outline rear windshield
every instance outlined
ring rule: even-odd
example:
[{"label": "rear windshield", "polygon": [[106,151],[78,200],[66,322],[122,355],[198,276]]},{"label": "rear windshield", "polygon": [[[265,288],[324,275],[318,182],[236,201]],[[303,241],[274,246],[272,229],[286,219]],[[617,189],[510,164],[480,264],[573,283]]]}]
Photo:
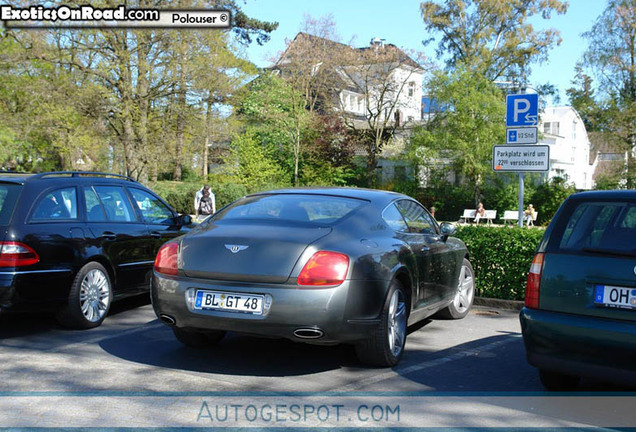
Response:
[{"label": "rear windshield", "polygon": [[5,183],[0,183],[0,225],[5,226],[9,224],[19,193],[22,187],[21,185]]},{"label": "rear windshield", "polygon": [[338,197],[313,195],[283,194],[279,195],[269,195],[250,197],[240,200],[215,215],[211,220],[216,221],[247,220],[251,219],[268,220],[278,220],[327,224],[334,223],[365,203],[365,201],[354,199]]},{"label": "rear windshield", "polygon": [[578,204],[571,212],[567,223],[563,228],[563,233],[559,242],[559,249],[566,251],[611,252],[627,255],[636,255],[636,202],[584,202]]}]

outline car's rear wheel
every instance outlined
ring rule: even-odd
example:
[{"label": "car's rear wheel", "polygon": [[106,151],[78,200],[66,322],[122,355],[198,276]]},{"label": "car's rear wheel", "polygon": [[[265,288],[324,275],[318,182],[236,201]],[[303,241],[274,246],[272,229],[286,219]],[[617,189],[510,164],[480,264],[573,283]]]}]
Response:
[{"label": "car's rear wheel", "polygon": [[172,330],[177,340],[181,343],[189,347],[196,348],[207,348],[215,345],[222,340],[226,333],[225,331],[200,331],[173,327]]},{"label": "car's rear wheel", "polygon": [[451,304],[447,307],[438,312],[437,316],[441,318],[452,319],[460,319],[465,317],[469,312],[474,300],[475,289],[474,272],[473,268],[469,260],[464,257],[460,273],[456,292]]},{"label": "car's rear wheel", "polygon": [[408,311],[407,298],[403,287],[399,281],[393,281],[390,288],[380,319],[380,322],[369,338],[356,345],[356,352],[359,359],[363,362],[371,365],[383,367],[390,367],[396,365],[402,357],[406,340]]},{"label": "car's rear wheel", "polygon": [[547,390],[554,391],[571,391],[576,389],[580,381],[580,377],[542,369],[540,369],[539,372],[540,379],[543,385]]},{"label": "car's rear wheel", "polygon": [[109,310],[112,300],[112,288],[109,276],[107,270],[100,264],[96,262],[90,262],[83,266],[77,274],[71,286],[68,297],[67,304],[57,312],[57,318],[59,323],[66,327],[78,329],[87,329],[99,326],[104,320]]}]

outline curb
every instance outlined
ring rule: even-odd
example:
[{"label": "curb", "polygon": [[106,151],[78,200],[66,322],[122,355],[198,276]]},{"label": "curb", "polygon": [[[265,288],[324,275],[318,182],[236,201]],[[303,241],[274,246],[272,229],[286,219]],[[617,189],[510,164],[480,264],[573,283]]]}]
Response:
[{"label": "curb", "polygon": [[524,306],[524,302],[522,301],[497,299],[480,297],[475,297],[473,304],[479,306],[495,307],[496,308],[510,310],[520,311]]}]

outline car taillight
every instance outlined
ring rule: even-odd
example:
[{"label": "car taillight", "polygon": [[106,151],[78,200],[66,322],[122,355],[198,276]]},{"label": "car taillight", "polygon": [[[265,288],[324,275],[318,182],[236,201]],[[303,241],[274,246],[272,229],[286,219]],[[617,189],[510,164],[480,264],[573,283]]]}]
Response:
[{"label": "car taillight", "polygon": [[314,254],[304,266],[297,279],[298,285],[305,286],[324,286],[341,284],[345,280],[348,270],[349,264],[349,260],[348,256],[340,253],[328,251],[319,251]]},{"label": "car taillight", "polygon": [[17,242],[0,242],[0,267],[10,267],[27,266],[35,264],[39,261],[39,256],[32,248],[24,244]]},{"label": "car taillight", "polygon": [[178,271],[177,263],[178,249],[178,243],[170,242],[162,245],[157,254],[154,265],[154,270],[159,273],[171,275],[177,275]]},{"label": "car taillight", "polygon": [[534,258],[530,267],[527,282],[525,301],[525,306],[529,308],[538,309],[539,307],[540,284],[544,259],[544,253],[537,253]]}]

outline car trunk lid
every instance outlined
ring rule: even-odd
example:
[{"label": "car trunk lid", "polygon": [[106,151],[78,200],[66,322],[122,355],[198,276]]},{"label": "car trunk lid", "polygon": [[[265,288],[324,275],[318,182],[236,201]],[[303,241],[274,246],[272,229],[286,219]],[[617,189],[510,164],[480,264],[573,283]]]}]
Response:
[{"label": "car trunk lid", "polygon": [[572,200],[559,217],[546,250],[541,276],[539,299],[539,307],[543,309],[575,314],[633,321],[636,321],[636,203],[628,200],[588,201]]},{"label": "car trunk lid", "polygon": [[540,288],[540,308],[543,309],[575,314],[633,321],[636,320],[636,309],[627,309],[636,306],[629,302],[636,302],[636,278],[635,271],[636,259],[627,257],[556,253],[545,255]]},{"label": "car trunk lid", "polygon": [[270,283],[283,283],[287,281],[296,263],[308,245],[325,236],[331,232],[331,228],[312,224],[244,222],[212,224],[198,232],[194,232],[183,238],[180,249],[179,268],[189,277],[223,280]]}]

